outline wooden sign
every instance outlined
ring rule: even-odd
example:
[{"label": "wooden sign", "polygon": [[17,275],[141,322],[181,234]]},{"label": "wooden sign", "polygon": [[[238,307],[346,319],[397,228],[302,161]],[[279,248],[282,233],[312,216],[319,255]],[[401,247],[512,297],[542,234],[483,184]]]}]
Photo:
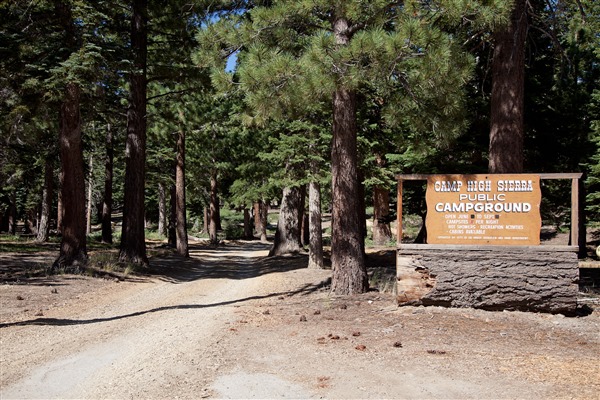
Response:
[{"label": "wooden sign", "polygon": [[527,174],[493,175],[477,174],[475,175],[432,175],[428,177],[426,194],[427,210],[426,224],[427,234],[427,243],[432,244],[506,245],[539,245],[541,222],[540,210],[541,192],[539,175]]}]

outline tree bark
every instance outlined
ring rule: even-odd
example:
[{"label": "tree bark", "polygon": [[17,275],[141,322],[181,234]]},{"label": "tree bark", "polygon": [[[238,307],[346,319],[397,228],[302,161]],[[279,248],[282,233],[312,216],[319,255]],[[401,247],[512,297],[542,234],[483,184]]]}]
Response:
[{"label": "tree bark", "polygon": [[218,238],[217,234],[218,228],[219,211],[218,188],[217,176],[217,172],[213,170],[210,177],[210,206],[209,218],[210,216],[209,225],[209,237],[210,243],[214,245],[218,244]]},{"label": "tree bark", "polygon": [[8,216],[7,214],[9,209],[8,204],[2,204],[3,208],[0,208],[0,232],[8,232]]},{"label": "tree bark", "polygon": [[14,235],[16,234],[17,222],[17,216],[16,195],[14,189],[10,195],[10,202],[8,210],[8,230],[9,234]]},{"label": "tree bark", "polygon": [[23,227],[24,234],[31,235],[29,234],[37,235],[37,227],[35,222],[37,213],[35,209],[31,208],[25,213],[24,218],[24,229]]},{"label": "tree bark", "polygon": [[[374,208],[373,223],[373,241],[375,245],[384,245],[388,243],[392,240],[392,235],[389,216],[390,212],[389,205],[389,191],[387,188],[377,185],[373,189],[373,204]],[[376,153],[375,156],[377,167],[381,169],[385,168],[385,158],[380,154]]]},{"label": "tree bark", "polygon": [[205,206],[203,209],[203,232],[206,234],[208,234],[209,224],[210,214],[209,210],[209,206]]},{"label": "tree bark", "polygon": [[78,270],[80,266],[84,266],[87,262],[85,209],[85,185],[81,135],[82,137],[80,118],[80,90],[77,84],[67,83],[64,96],[60,107],[59,132],[59,142],[61,158],[61,186],[63,212],[62,213],[62,237],[59,256],[53,264],[53,269],[64,268]]},{"label": "tree bark", "polygon": [[[64,212],[64,207],[62,199],[62,194],[63,178],[62,173],[59,173],[59,183],[57,203],[57,218],[56,227],[57,233],[58,235],[62,235],[62,231],[63,221],[62,223]],[[62,159],[61,161],[61,166],[62,164]],[[62,170],[62,165],[61,168]]]},{"label": "tree bark", "polygon": [[254,231],[258,236],[260,232],[260,203],[258,202],[254,202],[253,205],[254,228]]},{"label": "tree bark", "polygon": [[243,209],[244,221],[244,238],[248,240],[249,240],[253,239],[253,231],[250,214],[249,210],[246,208]]},{"label": "tree bark", "polygon": [[373,226],[372,230],[373,232],[373,241],[375,245],[384,245],[390,242],[392,238],[392,235],[389,218],[389,190],[378,185],[373,188],[373,203],[374,207]]},{"label": "tree bark", "polygon": [[185,174],[185,132],[180,128],[177,138],[176,181],[176,248],[178,254],[185,257],[189,257],[186,212]]},{"label": "tree bark", "polygon": [[168,227],[168,243],[171,247],[176,248],[177,244],[176,223],[177,217],[176,194],[176,185],[172,183],[170,190],[170,209]]},{"label": "tree bark", "polygon": [[110,124],[107,125],[106,142],[105,176],[104,185],[104,193],[102,207],[102,213],[101,217],[102,223],[102,242],[112,244],[113,240],[112,227],[113,188],[112,190],[113,178],[114,153],[112,133]]},{"label": "tree bark", "polygon": [[492,65],[492,82],[490,128],[489,159],[489,173],[518,173],[523,172],[524,156],[523,152],[524,130],[524,84],[525,62],[525,42],[528,28],[526,0],[516,0],[514,6],[508,26],[501,28],[494,33],[493,38],[495,44]]},{"label": "tree bark", "polygon": [[165,186],[162,182],[158,184],[158,210],[159,214],[158,227],[158,233],[163,236],[167,238],[167,208],[166,199]]},{"label": "tree bark", "polygon": [[302,251],[301,236],[301,230],[303,215],[305,191],[302,187],[294,187],[290,188],[284,188],[280,209],[279,217],[273,246],[269,253],[269,256],[277,256],[287,254],[293,254]]},{"label": "tree bark", "polygon": [[368,290],[368,282],[364,257],[364,240],[359,207],[359,190],[357,176],[357,152],[356,107],[355,92],[339,87],[334,95],[333,108],[334,117],[333,130],[332,161],[332,252],[331,257],[333,274],[332,279],[332,291],[337,294],[349,294],[362,293]]},{"label": "tree bark", "polygon": [[268,203],[263,200],[258,202],[259,207],[258,208],[258,221],[259,219],[258,233],[260,237],[260,241],[264,243],[268,242],[267,234],[268,216],[268,211],[269,207]]},{"label": "tree bark", "polygon": [[309,214],[303,210],[302,211],[301,236],[301,243],[303,247],[309,245],[310,239],[310,228],[309,226],[310,224],[309,219],[310,221]]},{"label": "tree bark", "polygon": [[544,252],[543,245],[535,250],[472,251],[466,250],[400,250],[397,256],[397,300],[400,305],[424,305],[454,307],[469,307],[490,310],[514,310],[573,314],[576,310],[578,289],[578,265],[577,254],[572,252]]},{"label": "tree bark", "polygon": [[309,259],[308,268],[321,269],[324,267],[323,252],[322,227],[320,184],[316,181],[309,182]]},{"label": "tree bark", "polygon": [[130,103],[127,116],[126,168],[125,175],[123,223],[119,260],[147,266],[148,260],[146,253],[144,224],[145,208],[145,192],[146,129],[147,82],[146,77],[147,51],[147,0],[134,0],[133,5],[131,39],[131,45],[134,56],[133,65],[134,69],[130,75]]},{"label": "tree bark", "polygon": [[89,234],[91,233],[92,203],[93,183],[93,155],[90,155],[89,163],[88,180],[88,193],[86,219],[86,233]]},{"label": "tree bark", "polygon": [[365,249],[365,241],[367,237],[368,233],[366,211],[366,199],[364,181],[364,174],[361,168],[357,167],[358,171],[357,182],[358,187],[357,208],[358,216],[360,225],[361,235],[361,239],[360,243],[363,254],[363,258],[366,254]]},{"label": "tree bark", "polygon": [[45,161],[44,172],[44,186],[42,194],[42,199],[40,220],[37,235],[36,241],[41,243],[48,241],[50,228],[50,216],[52,208],[52,201],[54,193],[54,175],[52,157],[47,157]]},{"label": "tree bark", "polygon": [[[363,250],[364,242],[359,216],[358,201],[359,191],[357,175],[357,138],[356,115],[356,94],[345,87],[339,82],[333,97],[333,118],[332,163],[332,245],[331,249],[332,275],[332,292],[345,295],[365,292],[369,289]],[[348,19],[337,17],[333,23],[335,41],[338,46],[346,46],[350,40]]]}]

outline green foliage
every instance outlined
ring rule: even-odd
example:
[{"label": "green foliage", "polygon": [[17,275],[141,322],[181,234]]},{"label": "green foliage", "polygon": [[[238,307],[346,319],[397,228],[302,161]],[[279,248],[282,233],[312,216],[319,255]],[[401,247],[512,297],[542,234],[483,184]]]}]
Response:
[{"label": "green foliage", "polygon": [[266,162],[258,162],[258,153],[267,151],[269,142],[272,132],[268,127],[261,128],[255,127],[244,127],[238,138],[240,141],[239,149],[241,150],[233,172],[231,184],[229,190],[230,196],[229,201],[232,205],[249,208],[255,202],[261,200],[268,201],[280,196],[278,188],[272,185],[273,181],[269,179],[276,167]]},{"label": "green foliage", "polygon": [[243,226],[240,226],[240,222],[228,220],[224,224],[224,232],[226,240],[237,240],[242,239],[244,234],[243,230]]},{"label": "green foliage", "polygon": [[[323,134],[331,129],[331,100],[336,88],[343,87],[357,91],[360,96],[359,127],[363,170],[367,185],[392,185],[394,172],[412,167],[393,165],[402,158],[393,154],[404,153],[419,165],[422,159],[415,151],[439,153],[466,128],[464,87],[472,75],[474,59],[463,50],[455,32],[457,26],[468,24],[473,30],[504,21],[508,8],[504,2],[449,1],[436,3],[408,2],[402,7],[395,7],[384,1],[353,1],[349,2],[313,1],[278,1],[251,9],[245,14],[221,19],[202,30],[197,37],[202,49],[195,56],[197,61],[216,68],[213,78],[221,88],[239,87],[245,95],[244,100],[252,114],[251,121],[272,130],[267,147],[258,154],[261,160],[274,166],[267,182],[279,187],[303,184],[312,178],[306,174],[312,157],[318,157],[319,171],[327,170],[328,151],[326,145],[309,154],[298,152],[298,148],[311,148],[328,143],[330,138]],[[346,46],[336,44],[332,30],[333,15],[347,17],[355,30]],[[238,70],[228,78],[223,71],[222,59],[234,50],[239,51]],[[248,180],[240,179],[232,187],[234,192],[246,193]],[[311,138],[321,138],[319,144],[311,144]],[[323,179],[328,174],[318,171],[318,179]],[[375,162],[377,158],[384,159],[385,163]]]},{"label": "green foliage", "polygon": [[[150,221],[157,216],[157,183],[172,184],[175,132],[184,131],[187,137],[187,200],[191,218],[198,218],[208,201],[209,176],[216,171],[225,206],[250,207],[254,201],[280,198],[280,188],[320,180],[325,198],[328,194],[332,92],[341,85],[358,91],[358,126],[361,173],[368,192],[375,184],[395,188],[395,173],[486,172],[489,128],[491,33],[495,26],[505,23],[510,2],[465,0],[405,1],[401,5],[382,0],[364,1],[289,0],[248,2],[179,0],[168,2],[150,2],[148,122],[146,204]],[[56,2],[18,0],[0,3],[0,217],[14,200],[20,219],[37,209],[42,194],[44,159],[57,159],[58,108],[65,82],[77,82],[83,90],[81,106],[86,161],[93,153],[93,203],[99,203],[103,194],[105,134],[110,128],[115,142],[114,201],[117,208],[122,204],[126,100],[129,93],[125,82],[132,65],[129,38],[130,3],[116,0],[70,1],[76,41],[70,41],[55,10]],[[586,172],[588,221],[600,222],[600,4],[592,0],[544,2],[533,0],[531,7],[526,83],[526,166],[532,172]],[[567,190],[553,183],[544,187],[545,221],[564,223]],[[332,34],[331,15],[342,12],[356,28],[347,46],[337,45]],[[416,214],[423,213],[422,186],[406,184],[405,209]],[[233,73],[224,70],[226,58],[237,53],[238,67]]]},{"label": "green foliage", "polygon": [[[590,145],[595,147],[595,151],[589,162],[588,167],[589,168],[586,182],[587,196],[586,200],[587,204],[588,218],[589,220],[597,223],[600,222],[600,118],[592,122],[592,131],[590,139]],[[600,90],[596,90],[594,93],[594,105],[596,110],[600,110]]]},{"label": "green foliage", "polygon": [[[328,143],[331,136],[325,126],[301,120],[283,121],[269,124],[271,134],[268,139],[268,146],[257,155],[259,159],[271,166],[271,172],[268,179],[272,186],[281,189],[285,187],[292,187],[306,184],[313,179],[319,181],[327,180],[328,174],[321,169],[327,165],[325,158]],[[310,171],[311,162],[318,166],[316,170]],[[300,152],[299,149],[306,149]]]},{"label": "green foliage", "polygon": [[[446,7],[421,9],[417,3],[410,3],[405,7],[392,8],[387,2],[346,2],[343,9],[354,25],[362,28],[353,35],[347,46],[339,46],[334,43],[329,17],[334,5],[330,2],[300,2],[280,1],[269,7],[258,7],[250,11],[250,21],[241,21],[241,37],[249,42],[239,68],[240,83],[247,94],[246,100],[258,118],[280,117],[296,118],[322,101],[329,102],[336,87],[340,85],[363,92],[367,88],[383,100],[382,115],[390,125],[397,126],[408,120],[413,130],[432,133],[437,141],[465,127],[457,121],[462,120],[462,88],[471,75],[472,60],[448,34],[442,30],[437,17],[444,16],[447,23],[456,19],[463,9],[457,10],[456,6],[462,6],[469,15],[473,15],[476,2],[453,2]],[[502,2],[494,2],[482,16],[502,16],[497,7]],[[443,14],[452,9],[453,15]],[[481,23],[486,18],[476,18]]]},{"label": "green foliage", "polygon": [[600,88],[599,84],[600,76],[600,37],[598,33],[600,29],[600,4],[591,0],[583,2],[586,11],[585,15],[580,14],[571,22],[570,26],[576,28],[570,30],[570,42],[583,48],[588,59],[588,64],[583,64],[581,70],[589,78],[585,81],[587,88],[587,94],[592,96],[587,107],[587,112],[591,130],[587,141],[584,142],[587,147],[588,154],[592,154],[585,165],[587,169],[587,178],[586,182],[588,219],[591,224],[598,224],[600,220]]},{"label": "green foliage", "polygon": [[[57,141],[59,105],[66,83],[76,83],[83,90],[82,113],[84,120],[107,121],[110,106],[99,100],[114,97],[115,92],[110,90],[117,75],[114,58],[118,43],[114,42],[115,34],[107,34],[115,19],[115,11],[107,12],[107,7],[114,6],[115,2],[99,1],[92,5],[82,1],[60,2],[41,1],[33,3],[25,1],[14,1],[0,5],[0,59],[0,81],[5,89],[0,96],[0,125],[3,141],[7,147],[2,146],[3,159],[0,163],[0,177],[3,192],[9,193],[21,186],[28,194],[18,200],[19,216],[37,209],[41,196],[45,158],[58,158]],[[88,154],[96,150],[97,136],[92,132],[94,124],[83,124],[84,132],[92,133],[85,143]],[[65,11],[57,11],[62,3]],[[101,76],[105,79],[101,85],[98,81]],[[97,199],[99,192],[95,189],[94,194]],[[102,169],[94,167],[95,172]]]}]

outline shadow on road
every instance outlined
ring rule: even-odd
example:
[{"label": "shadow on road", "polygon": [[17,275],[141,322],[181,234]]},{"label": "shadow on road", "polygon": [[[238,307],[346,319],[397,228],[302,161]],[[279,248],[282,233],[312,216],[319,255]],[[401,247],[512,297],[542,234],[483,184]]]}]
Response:
[{"label": "shadow on road", "polygon": [[[212,246],[207,243],[191,243],[189,248],[190,258],[184,258],[171,253],[171,249],[165,250],[169,253],[151,257],[149,268],[144,268],[133,274],[126,274],[105,270],[89,264],[80,274],[134,282],[140,282],[156,279],[174,283],[188,282],[200,279],[247,279],[275,272],[283,272],[306,267],[308,263],[307,255],[302,254],[286,257],[265,257],[272,244],[248,241],[250,242],[234,242]],[[55,275],[50,273],[50,265],[56,256],[56,252],[24,253],[0,253],[0,283],[23,284],[41,286],[62,286],[69,283],[64,280],[75,279],[75,275]]]},{"label": "shadow on road", "polygon": [[271,245],[263,243],[250,242],[248,243],[234,243],[212,247],[206,244],[194,244],[189,247],[190,258],[173,255],[158,256],[150,259],[150,267],[143,271],[143,276],[152,277],[174,283],[188,282],[201,279],[247,279],[277,272],[285,272],[297,269],[306,268],[308,264],[308,256],[303,254],[279,257],[265,257]]},{"label": "shadow on road", "polygon": [[216,303],[204,304],[189,304],[159,307],[151,309],[127,314],[104,318],[98,318],[81,320],[52,318],[38,318],[31,320],[9,323],[0,323],[0,328],[15,326],[37,325],[48,326],[59,326],[82,325],[92,324],[106,322],[135,317],[147,314],[175,310],[199,309],[224,306],[241,303],[249,301],[277,297],[291,297],[299,295],[306,295],[317,291],[331,283],[329,278],[317,284],[308,284],[294,291],[281,292],[249,297]]},{"label": "shadow on road", "polygon": [[[189,249],[190,257],[186,258],[172,254],[156,256],[150,260],[150,266],[135,276],[129,276],[125,279],[132,281],[144,281],[155,279],[176,284],[203,279],[230,279],[235,280],[252,278],[267,274],[290,271],[307,267],[308,260],[307,255],[302,254],[283,257],[266,257],[270,244],[250,242],[248,243],[233,243],[223,244],[215,247],[207,244],[192,244]],[[46,325],[57,326],[93,324],[134,317],[150,313],[177,310],[196,309],[223,306],[254,300],[276,297],[288,297],[311,293],[331,283],[328,279],[317,284],[308,284],[296,290],[249,297],[210,304],[188,304],[160,307],[117,316],[84,320],[49,318],[38,318],[30,320],[10,323],[0,323],[0,328],[12,326],[35,325]],[[37,284],[49,285],[43,278]],[[67,275],[60,279],[70,279]]]}]

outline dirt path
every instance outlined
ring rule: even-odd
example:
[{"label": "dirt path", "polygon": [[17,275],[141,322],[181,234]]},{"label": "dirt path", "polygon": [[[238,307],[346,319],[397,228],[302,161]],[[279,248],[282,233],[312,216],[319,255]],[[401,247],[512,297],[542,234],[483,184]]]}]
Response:
[{"label": "dirt path", "polygon": [[160,279],[139,283],[116,283],[100,289],[98,293],[77,303],[45,312],[43,316],[17,324],[9,324],[2,329],[2,398],[112,398],[135,397],[172,398],[177,396],[196,397],[208,394],[211,381],[224,362],[220,343],[230,324],[236,320],[235,309],[242,306],[249,298],[259,296],[269,290],[265,285],[269,279],[251,260],[255,257],[265,256],[265,249],[242,250],[234,247],[227,252],[218,249],[210,252],[192,251],[192,261],[171,258],[159,260],[168,272]]},{"label": "dirt path", "polygon": [[267,248],[259,243],[218,247],[193,246],[190,260],[168,257],[153,259],[153,277],[121,282],[75,277],[60,277],[27,285],[0,285],[3,309],[0,313],[0,398],[312,398],[596,398],[600,388],[600,315],[596,312],[584,318],[565,318],[561,316],[455,309],[396,307],[392,296],[375,293],[341,298],[331,296],[325,286],[330,272],[305,270],[305,257],[265,259]]}]

